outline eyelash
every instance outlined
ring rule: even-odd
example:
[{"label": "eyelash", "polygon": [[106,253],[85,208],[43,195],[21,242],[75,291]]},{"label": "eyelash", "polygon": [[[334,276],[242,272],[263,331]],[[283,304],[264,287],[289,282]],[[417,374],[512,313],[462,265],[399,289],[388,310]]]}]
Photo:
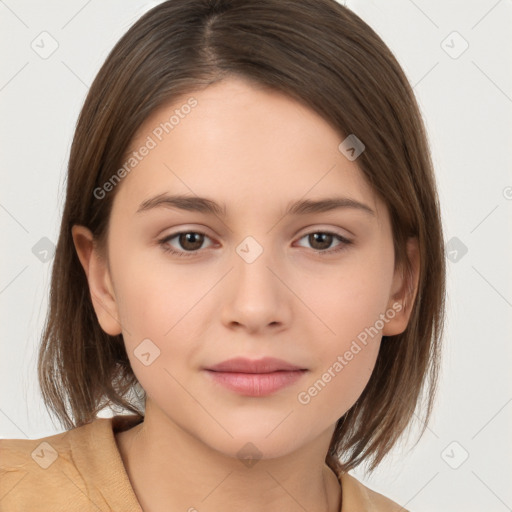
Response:
[{"label": "eyelash", "polygon": [[[179,257],[192,257],[198,254],[199,250],[186,252],[187,251],[178,251],[167,245],[169,241],[182,234],[198,234],[210,238],[206,233],[199,231],[181,231],[170,235],[160,240],[159,243],[163,251]],[[313,234],[323,234],[332,235],[342,243],[338,248],[326,250],[312,250],[317,254],[321,256],[328,256],[345,250],[350,245],[354,243],[350,240],[336,233],[328,231],[313,231],[303,235],[299,240]]]}]

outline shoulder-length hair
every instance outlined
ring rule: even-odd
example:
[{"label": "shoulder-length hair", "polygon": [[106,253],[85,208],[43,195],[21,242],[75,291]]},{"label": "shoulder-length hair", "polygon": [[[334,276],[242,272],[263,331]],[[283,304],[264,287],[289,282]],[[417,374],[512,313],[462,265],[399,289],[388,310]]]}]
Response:
[{"label": "shoulder-length hair", "polygon": [[[38,360],[38,376],[45,405],[67,430],[90,422],[106,405],[144,416],[128,395],[138,384],[129,362],[121,335],[111,336],[102,331],[95,315],[86,278],[74,248],[70,229],[76,224],[88,226],[99,243],[105,240],[115,189],[104,197],[95,192],[114,175],[137,129],[151,113],[173,99],[232,76],[246,78],[259,86],[282,92],[313,109],[339,131],[341,138],[354,133],[367,147],[356,161],[369,183],[388,208],[391,218],[396,265],[412,280],[412,269],[405,250],[408,237],[417,237],[420,255],[419,283],[407,329],[397,336],[384,336],[373,373],[357,402],[338,420],[325,461],[330,467],[347,471],[366,461],[372,472],[408,427],[419,403],[423,405],[424,419],[419,441],[430,418],[438,381],[445,295],[445,262],[443,234],[436,185],[426,132],[415,96],[401,67],[381,38],[358,16],[334,0],[168,0],[147,12],[128,30],[111,51],[90,88],[78,120],[69,158],[65,207],[53,265],[49,309]],[[426,404],[419,399],[426,390]]]}]

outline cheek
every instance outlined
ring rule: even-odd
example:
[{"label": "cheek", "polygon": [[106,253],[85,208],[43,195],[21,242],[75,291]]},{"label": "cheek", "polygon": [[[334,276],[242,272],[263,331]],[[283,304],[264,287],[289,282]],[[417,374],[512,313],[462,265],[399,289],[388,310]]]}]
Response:
[{"label": "cheek", "polygon": [[366,347],[360,343],[355,343],[348,351],[340,351],[332,355],[328,363],[317,373],[312,376],[299,391],[296,397],[301,413],[311,417],[317,417],[321,415],[327,424],[333,424],[351,408],[360,396],[370,379],[377,355],[381,339],[375,339],[370,347]]},{"label": "cheek", "polygon": [[158,393],[163,389],[180,393],[180,387],[170,378],[169,373],[173,375],[180,381],[189,369],[187,363],[194,365],[201,347],[202,318],[208,317],[208,312],[204,309],[212,300],[207,293],[219,278],[212,274],[198,276],[197,270],[187,265],[170,265],[163,257],[156,261],[144,256],[144,250],[137,254],[132,251],[127,258],[118,258],[114,279],[116,283],[116,297],[126,350],[137,378],[148,394]]},{"label": "cheek", "polygon": [[204,279],[198,279],[190,267],[183,265],[172,265],[165,261],[163,253],[161,257],[155,258],[150,252],[160,252],[160,248],[153,248],[148,251],[141,251],[137,254],[127,252],[130,256],[123,258],[118,258],[115,267],[116,297],[121,323],[126,330],[147,337],[163,338],[184,315],[193,308],[200,298],[207,290],[207,284]]},{"label": "cheek", "polygon": [[197,350],[197,345],[194,340],[198,339],[198,326],[194,319],[196,312],[194,306],[204,292],[204,285],[195,290],[193,285],[194,281],[184,277],[181,267],[163,269],[153,265],[145,265],[142,258],[125,258],[116,269],[119,316],[123,330],[123,337],[130,363],[136,377],[148,396],[157,404],[167,404],[172,396],[171,402],[175,404],[190,404],[190,397],[181,383],[187,382],[186,390],[192,387],[187,381],[187,363]]},{"label": "cheek", "polygon": [[[352,261],[353,265],[340,266],[338,272],[332,272],[328,281],[323,280],[305,283],[303,291],[311,308],[324,323],[315,322],[317,340],[320,336],[319,342],[315,347],[316,363],[314,371],[297,396],[297,402],[306,410],[306,414],[324,414],[334,423],[356,402],[370,379],[378,354],[382,337],[382,318],[386,318],[386,309],[392,277],[392,263],[389,259],[368,257]],[[311,330],[309,336],[314,340],[315,332],[310,321]]]},{"label": "cheek", "polygon": [[341,350],[362,332],[374,325],[385,311],[389,300],[389,296],[392,279],[392,261],[383,257],[374,257],[368,250],[368,254],[356,253],[325,270],[321,274],[311,275],[301,283],[299,294],[305,301],[312,313],[318,317],[315,325],[321,330],[323,342],[320,346],[327,352],[332,354],[332,349]]},{"label": "cheek", "polygon": [[343,280],[346,286],[338,289],[328,297],[324,296],[318,310],[330,328],[323,330],[318,344],[315,345],[315,365],[314,370],[297,395],[298,404],[308,416],[320,414],[327,420],[334,423],[356,402],[366,386],[372,374],[378,354],[382,337],[378,322],[386,302],[376,280],[358,274],[357,278],[347,278]]}]

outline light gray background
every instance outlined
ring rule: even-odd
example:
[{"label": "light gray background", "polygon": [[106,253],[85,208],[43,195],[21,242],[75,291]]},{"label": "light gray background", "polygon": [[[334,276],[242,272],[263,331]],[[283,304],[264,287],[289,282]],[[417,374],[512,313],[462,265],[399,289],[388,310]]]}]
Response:
[{"label": "light gray background", "polygon": [[[501,512],[512,510],[512,442],[512,381],[509,368],[512,361],[512,136],[512,47],[511,42],[512,0],[453,1],[399,0],[376,1],[354,0],[346,3],[378,32],[398,58],[416,92],[428,128],[438,182],[447,245],[448,281],[447,323],[440,394],[433,419],[420,443],[411,451],[412,442],[400,445],[370,478],[359,468],[352,473],[368,486],[388,496],[412,511],[472,511]],[[0,73],[0,127],[1,153],[0,224],[2,240],[2,263],[0,271],[0,436],[8,438],[36,438],[60,432],[52,423],[42,403],[36,378],[36,354],[46,312],[51,260],[48,248],[56,242],[63,203],[65,170],[75,123],[89,85],[115,42],[141,14],[158,3],[138,0],[0,1],[0,44],[3,52]],[[47,59],[36,53],[50,50],[53,38],[59,46]]]}]

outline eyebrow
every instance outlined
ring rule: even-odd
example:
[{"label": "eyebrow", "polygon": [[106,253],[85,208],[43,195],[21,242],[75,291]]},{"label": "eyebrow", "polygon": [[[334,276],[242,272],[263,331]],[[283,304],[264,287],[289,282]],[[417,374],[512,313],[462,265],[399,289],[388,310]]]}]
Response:
[{"label": "eyebrow", "polygon": [[[221,217],[226,217],[226,205],[221,205],[210,199],[198,196],[178,195],[169,195],[164,193],[144,201],[139,206],[137,213],[146,211],[160,207],[175,208],[183,210],[208,214],[212,214]],[[288,205],[284,215],[302,215],[325,212],[340,209],[354,209],[375,216],[375,212],[367,205],[351,198],[343,197],[330,197],[317,200],[298,200]]]}]

